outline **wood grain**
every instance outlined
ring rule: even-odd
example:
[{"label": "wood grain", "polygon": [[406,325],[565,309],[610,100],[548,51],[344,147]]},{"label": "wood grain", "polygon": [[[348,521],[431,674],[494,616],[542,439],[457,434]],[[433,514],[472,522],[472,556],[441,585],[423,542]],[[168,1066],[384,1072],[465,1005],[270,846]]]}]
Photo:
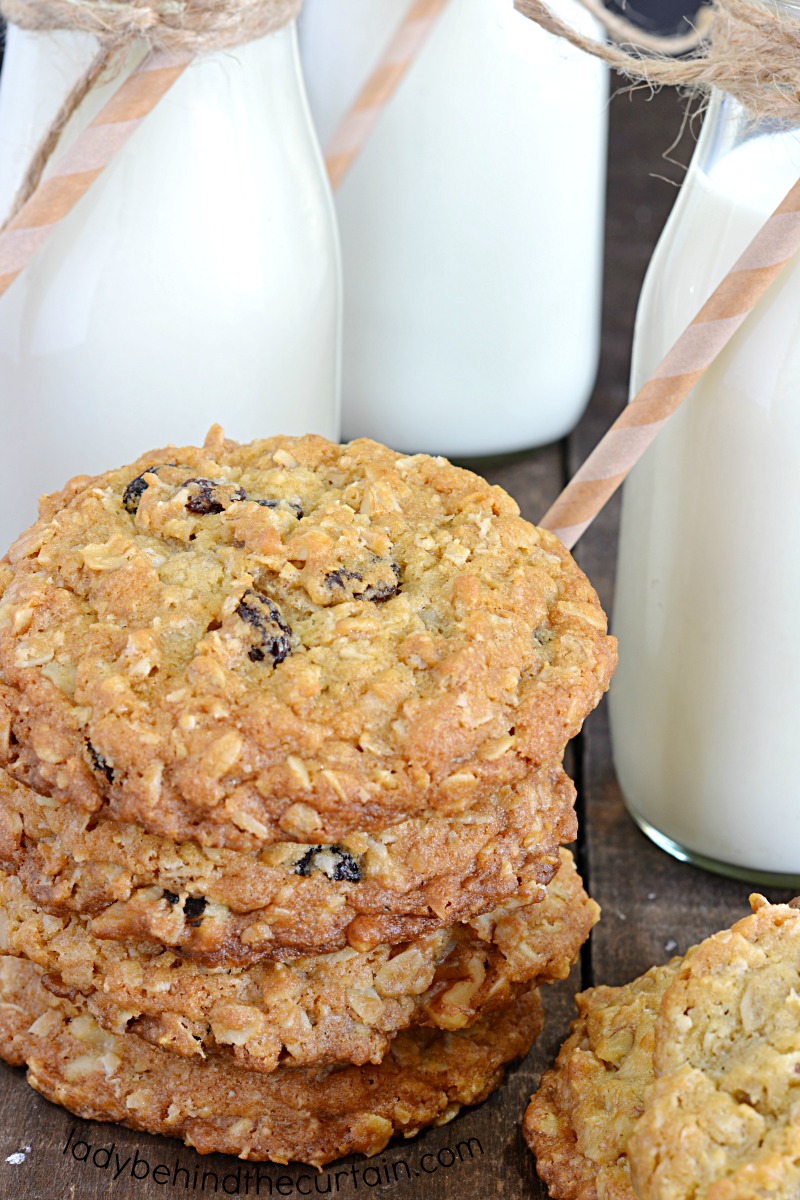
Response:
[{"label": "wood grain", "polygon": [[[2,1068],[4,1086],[0,1095],[0,1180],[7,1200],[148,1200],[152,1197],[336,1195],[340,1196],[395,1195],[401,1200],[463,1200],[464,1196],[518,1200],[545,1197],[519,1133],[519,1121],[529,1095],[566,1034],[573,1013],[572,992],[583,982],[622,982],[744,913],[748,888],[673,861],[649,843],[626,816],[613,772],[605,711],[602,706],[589,720],[570,757],[579,785],[582,822],[578,856],[588,887],[603,906],[603,918],[570,982],[545,992],[548,1020],[541,1040],[527,1060],[512,1071],[500,1092],[478,1109],[462,1113],[452,1124],[392,1146],[374,1160],[347,1160],[318,1174],[303,1167],[254,1166],[218,1156],[203,1158],[174,1141],[135,1134],[114,1126],[82,1122],[41,1099],[25,1085],[23,1073]],[[651,98],[645,93],[617,97],[612,103],[603,346],[597,385],[585,418],[568,442],[500,463],[481,463],[480,469],[515,495],[526,517],[538,519],[626,401],[633,316],[640,285],[652,248],[675,197],[680,170],[662,158],[680,128],[682,111],[676,95],[668,91]],[[609,609],[612,599],[618,503],[612,502],[580,544],[578,556]],[[686,137],[676,152],[686,162],[692,146]],[[113,1172],[128,1159],[116,1180]]]}]

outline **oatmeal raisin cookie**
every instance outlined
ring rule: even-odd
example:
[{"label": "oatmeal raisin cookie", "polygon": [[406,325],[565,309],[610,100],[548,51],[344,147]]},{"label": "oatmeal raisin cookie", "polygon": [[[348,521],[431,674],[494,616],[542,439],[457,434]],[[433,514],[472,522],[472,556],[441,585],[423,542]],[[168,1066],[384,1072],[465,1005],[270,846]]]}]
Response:
[{"label": "oatmeal raisin cookie", "polygon": [[12,547],[0,571],[0,765],[13,762],[19,778],[38,791],[169,838],[242,850],[288,840],[330,845],[353,831],[376,831],[429,810],[454,815],[558,757],[607,686],[617,653],[595,592],[557,537],[526,522],[507,493],[441,458],[405,456],[364,439],[340,446],[313,435],[236,444],[213,429],[203,448],[170,446],[96,477],[79,477],[42,502],[39,520]]},{"label": "oatmeal raisin cookie", "polygon": [[575,838],[574,786],[559,767],[544,768],[456,816],[427,814],[374,833],[351,833],[332,845],[281,842],[248,852],[200,846],[192,842],[175,843],[134,826],[95,815],[61,799],[36,794],[0,769],[0,867],[18,875],[29,896],[55,917],[78,913],[92,917],[91,931],[97,938],[160,942],[207,966],[244,965],[262,958],[289,959],[298,955],[399,943],[489,911],[521,890],[531,898],[549,882],[559,867],[558,846]]},{"label": "oatmeal raisin cookie", "polygon": [[597,987],[576,998],[580,1015],[552,1070],[547,1072],[525,1115],[524,1133],[537,1158],[537,1168],[555,1200],[778,1200],[795,1200],[800,1191],[800,910],[793,905],[773,904],[754,894],[752,914],[622,988]]},{"label": "oatmeal raisin cookie", "polygon": [[455,925],[397,947],[381,946],[361,954],[351,949],[280,964],[266,960],[244,968],[211,969],[182,960],[175,952],[146,943],[123,944],[94,939],[84,918],[58,919],[42,911],[26,895],[18,879],[0,874],[0,952],[29,959],[44,971],[43,985],[57,995],[82,1002],[101,1026],[119,1035],[131,1033],[179,1055],[204,1059],[211,1052],[229,1053],[247,1069],[270,1072],[284,1066],[380,1062],[398,1031],[419,1024],[458,1031],[510,1003],[526,985],[565,978],[598,915],[597,907],[585,894],[570,855],[563,850],[563,864],[544,900],[531,904],[521,895],[472,923]]}]

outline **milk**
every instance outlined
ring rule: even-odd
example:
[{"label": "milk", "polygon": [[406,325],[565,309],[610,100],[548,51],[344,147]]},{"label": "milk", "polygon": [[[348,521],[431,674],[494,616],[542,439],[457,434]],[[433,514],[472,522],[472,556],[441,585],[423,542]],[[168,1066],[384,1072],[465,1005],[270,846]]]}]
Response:
[{"label": "milk", "polygon": [[[649,833],[675,853],[749,874],[780,873],[800,878],[800,804],[798,800],[798,750],[800,746],[800,262],[793,263],[763,299],[636,468],[625,488],[614,623],[620,642],[620,664],[610,696],[615,762],[627,804]],[[746,137],[732,133],[717,105],[707,120],[696,158],[648,271],[637,316],[632,390],[639,387],[800,174],[800,132]]]},{"label": "milk", "polygon": [[[302,84],[293,25],[243,47],[205,55],[188,68],[25,272],[0,300],[0,396],[4,434],[0,442],[0,552],[34,516],[37,496],[79,472],[94,472],[128,461],[150,446],[200,440],[211,423],[218,421],[239,440],[279,433],[339,435],[340,269],[333,207]],[[65,95],[98,50],[92,38],[75,32],[29,33],[10,27],[0,94],[0,216],[8,211],[32,150]],[[105,87],[85,103],[61,144],[68,146],[114,88]]]},{"label": "milk", "polygon": [[[598,358],[607,111],[607,69],[598,61],[559,41],[513,10],[513,0],[451,0],[337,193],[345,279],[343,419],[346,436],[369,435],[404,450],[465,455],[502,453],[553,441],[574,426],[590,395]],[[322,143],[326,144],[410,6],[407,0],[306,0],[300,20],[301,47],[310,101]],[[578,3],[557,0],[558,11],[585,33],[596,36],[600,28]]]}]

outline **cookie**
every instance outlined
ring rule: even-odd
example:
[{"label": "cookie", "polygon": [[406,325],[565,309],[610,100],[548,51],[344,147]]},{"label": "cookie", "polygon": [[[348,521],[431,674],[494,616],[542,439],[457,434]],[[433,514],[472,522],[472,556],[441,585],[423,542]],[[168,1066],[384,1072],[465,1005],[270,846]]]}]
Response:
[{"label": "cookie", "polygon": [[0,766],[13,760],[19,778],[38,791],[172,839],[245,850],[284,840],[330,845],[353,831],[376,831],[430,810],[452,816],[558,757],[607,686],[617,653],[594,589],[555,536],[524,521],[510,496],[441,458],[400,455],[365,439],[341,447],[317,437],[275,438],[239,446],[214,429],[203,448],[167,447],[98,477],[79,477],[42,503],[39,521],[14,544],[0,573]]},{"label": "cookie", "polygon": [[203,1059],[212,1051],[229,1053],[246,1068],[272,1073],[280,1066],[380,1062],[398,1031],[418,1024],[453,1030],[469,1027],[481,1017],[510,1003],[525,984],[565,978],[598,915],[597,906],[585,896],[571,856],[564,850],[562,868],[544,900],[530,905],[521,896],[472,924],[455,925],[397,947],[382,946],[361,954],[350,950],[283,963],[266,961],[241,969],[210,969],[181,960],[173,951],[143,943],[109,943],[93,938],[83,918],[57,919],[43,912],[28,898],[16,877],[0,876],[0,952],[28,958],[43,970],[44,987],[73,1001],[78,995],[98,1023],[116,1034],[131,1032],[179,1055]]},{"label": "cookie", "polygon": [[664,993],[675,977],[682,960],[676,959],[621,987],[595,987],[575,997],[579,1013],[552,1069],[545,1073],[524,1117],[523,1133],[536,1158],[536,1168],[554,1200],[638,1200],[631,1182],[627,1151],[629,1138],[643,1110],[645,1096],[654,1078],[653,1053],[656,1020]]},{"label": "cookie", "polygon": [[38,795],[0,770],[0,866],[17,875],[38,906],[57,917],[77,913],[92,917],[91,932],[99,938],[160,942],[207,966],[244,965],[266,957],[281,958],[398,943],[489,911],[522,889],[531,897],[534,885],[545,886],[559,868],[558,844],[575,838],[574,786],[559,767],[544,768],[458,815],[416,817],[374,834],[353,833],[331,846],[284,842],[254,852],[204,848],[190,842],[175,844],[132,825],[93,815],[67,802]]},{"label": "cookie", "polygon": [[752,915],[622,988],[594,988],[577,998],[580,1015],[552,1070],[546,1073],[525,1115],[524,1132],[553,1200],[782,1200],[795,1200],[800,1190],[800,911],[793,905],[772,905],[754,894]]},{"label": "cookie", "polygon": [[656,1028],[654,1060],[657,1079],[628,1145],[633,1183],[642,1200],[760,1200],[794,1200],[800,1193],[800,911],[788,905],[769,905],[762,897],[752,897],[755,912],[729,929],[704,941],[681,966],[663,1000]]},{"label": "cookie", "polygon": [[478,1103],[500,1084],[505,1065],[526,1053],[541,1028],[541,1011],[535,990],[521,995],[508,1009],[462,1033],[418,1030],[398,1035],[380,1066],[317,1071],[309,1068],[287,1069],[268,1075],[242,1069],[224,1058],[183,1059],[148,1044],[133,1033],[118,1037],[100,1028],[79,999],[74,1003],[53,997],[40,984],[37,968],[20,960],[6,959],[0,961],[0,1055],[15,1065],[28,1064],[28,1082],[44,1096],[84,1118],[115,1121],[137,1129],[181,1138],[202,1153],[223,1152],[258,1161],[302,1161],[319,1166],[350,1153],[379,1154],[395,1132],[410,1136],[424,1126],[452,1120],[461,1105]]}]

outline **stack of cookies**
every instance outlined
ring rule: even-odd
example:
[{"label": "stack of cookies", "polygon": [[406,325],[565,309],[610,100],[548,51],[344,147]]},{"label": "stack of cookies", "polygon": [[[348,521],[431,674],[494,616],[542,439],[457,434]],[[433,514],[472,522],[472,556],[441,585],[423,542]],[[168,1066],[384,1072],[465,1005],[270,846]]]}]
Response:
[{"label": "stack of cookies", "polygon": [[397,1131],[409,1134],[489,1095],[508,1062],[526,1052],[541,1025],[537,986],[566,975],[597,915],[563,846],[575,836],[574,789],[561,767],[564,746],[607,687],[616,652],[595,593],[557,538],[526,523],[507,494],[441,459],[402,456],[367,440],[339,446],[315,437],[233,444],[215,427],[203,447],[170,447],[97,477],[79,477],[42,503],[39,521],[16,542],[2,566],[0,613],[0,953],[0,1054],[28,1067],[28,1079],[42,1094],[80,1114],[181,1137],[201,1150],[320,1165],[350,1151],[377,1153]]},{"label": "stack of cookies", "polygon": [[577,997],[579,1016],[553,1070],[547,1073],[526,1114],[524,1131],[555,1200],[795,1200],[800,1193],[800,913],[796,903],[771,905],[761,896],[752,895],[753,914],[623,987],[597,987]]}]

